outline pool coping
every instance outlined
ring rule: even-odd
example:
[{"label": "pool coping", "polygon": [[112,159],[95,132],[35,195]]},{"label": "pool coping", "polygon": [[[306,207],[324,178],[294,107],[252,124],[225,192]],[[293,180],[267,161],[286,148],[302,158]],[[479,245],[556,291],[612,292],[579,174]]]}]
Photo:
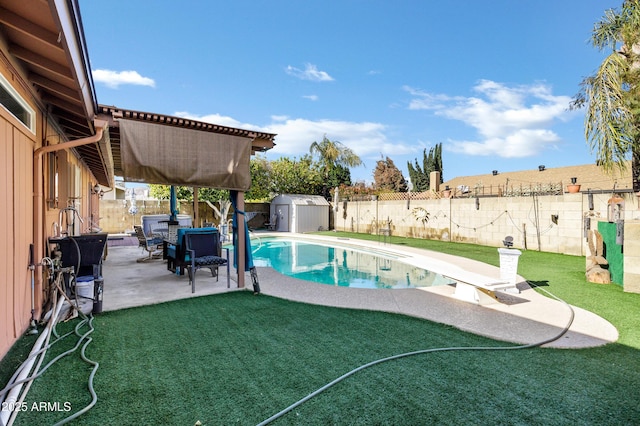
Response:
[{"label": "pool coping", "polygon": [[[339,287],[303,281],[283,275],[269,267],[258,267],[258,276],[262,294],[306,303],[357,309],[376,310],[408,315],[452,326],[465,331],[503,341],[522,344],[532,344],[554,337],[566,326],[571,314],[567,306],[535,291],[523,279],[517,284],[522,293],[517,295],[499,294],[501,301],[491,300],[485,305],[476,305],[456,299],[453,295],[454,287],[449,285],[411,289],[370,289]],[[177,276],[167,271],[166,264],[160,259],[139,263],[134,260],[146,255],[136,246],[115,246],[109,248],[103,269],[104,282],[103,311],[116,310],[192,297],[252,289],[250,273],[245,273],[246,289],[238,289],[236,271],[231,271],[231,289],[226,286],[226,271],[222,267],[218,281],[205,271],[198,274],[196,292],[192,293],[186,276]],[[574,307],[575,318],[568,332],[559,339],[544,346],[558,348],[579,348],[600,346],[618,340],[618,332],[609,322],[590,312]],[[382,248],[411,255],[417,263],[423,257],[428,261],[449,262],[460,267],[489,276],[499,277],[499,268],[476,261],[441,253],[362,240],[349,240],[350,244]],[[283,236],[328,242],[341,241],[334,237],[284,233],[259,233],[260,236]]]},{"label": "pool coping", "polygon": [[[454,295],[455,286],[449,285],[408,289],[368,289],[337,287],[303,281],[279,273],[271,268],[259,268],[261,293],[301,302],[348,308],[377,310],[408,315],[453,326],[462,330],[504,341],[521,344],[534,344],[557,336],[569,323],[573,311],[574,318],[567,332],[559,339],[543,346],[558,348],[578,348],[599,346],[617,341],[619,332],[612,324],[595,314],[578,307],[567,305],[537,292],[519,275],[517,284],[520,294],[496,292],[498,300],[488,298],[483,304],[478,305],[458,300]],[[438,273],[447,266],[497,278],[501,277],[499,268],[482,262],[428,250],[394,246],[380,242],[325,236],[276,232],[264,232],[258,236],[270,236],[358,246],[369,249],[376,248],[406,257],[403,261],[411,258],[411,264],[433,271],[434,265]]]}]

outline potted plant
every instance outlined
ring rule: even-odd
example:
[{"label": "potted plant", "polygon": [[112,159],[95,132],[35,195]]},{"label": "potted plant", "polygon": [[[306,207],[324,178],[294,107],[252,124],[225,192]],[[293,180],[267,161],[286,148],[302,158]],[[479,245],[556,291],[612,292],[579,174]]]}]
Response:
[{"label": "potted plant", "polygon": [[571,180],[571,184],[567,185],[567,189],[569,193],[578,193],[580,190],[581,185],[579,184],[577,184],[577,177],[572,177]]}]

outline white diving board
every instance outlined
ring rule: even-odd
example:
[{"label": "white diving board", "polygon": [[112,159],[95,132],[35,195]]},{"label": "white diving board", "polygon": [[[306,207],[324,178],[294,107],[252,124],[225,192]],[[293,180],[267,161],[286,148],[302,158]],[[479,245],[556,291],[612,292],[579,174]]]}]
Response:
[{"label": "white diving board", "polygon": [[475,273],[466,271],[457,271],[452,274],[444,274],[444,276],[456,281],[454,296],[461,300],[472,303],[479,304],[481,299],[480,289],[492,293],[496,291],[505,291],[511,293],[519,294],[519,291],[515,283],[509,280],[498,279]]}]

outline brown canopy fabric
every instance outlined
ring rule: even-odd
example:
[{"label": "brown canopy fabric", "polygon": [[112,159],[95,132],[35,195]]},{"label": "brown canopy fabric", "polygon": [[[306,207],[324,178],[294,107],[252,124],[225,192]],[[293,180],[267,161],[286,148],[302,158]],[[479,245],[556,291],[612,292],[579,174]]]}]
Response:
[{"label": "brown canopy fabric", "polygon": [[195,130],[131,120],[119,119],[123,176],[125,181],[186,186],[209,187],[243,191],[247,191],[251,185],[250,161],[252,142],[251,138]]}]

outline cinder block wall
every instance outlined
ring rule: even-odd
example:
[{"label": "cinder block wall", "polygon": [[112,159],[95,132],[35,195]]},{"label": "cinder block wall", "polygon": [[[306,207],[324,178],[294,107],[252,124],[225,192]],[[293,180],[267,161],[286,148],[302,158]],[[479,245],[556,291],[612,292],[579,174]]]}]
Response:
[{"label": "cinder block wall", "polygon": [[[169,210],[169,200],[140,200],[136,201],[136,211],[133,215],[132,213],[130,200],[100,200],[100,219],[99,224],[103,231],[112,234],[133,232],[133,225],[141,225],[141,216],[155,214],[168,214]],[[269,216],[269,203],[245,203],[245,211],[250,212],[257,212],[254,218],[249,222],[249,226],[257,228],[261,226]],[[199,202],[198,205],[200,223],[196,226],[200,226],[205,222],[217,222],[214,211],[204,202]],[[193,203],[189,202],[179,202],[179,214],[187,214],[193,216]],[[220,205],[213,203],[218,209]]]},{"label": "cinder block wall", "polygon": [[[391,235],[472,243],[500,247],[505,236],[512,235],[516,248],[585,256],[587,247],[584,235],[584,219],[607,220],[608,201],[612,194],[593,194],[593,210],[589,210],[589,200],[587,194],[566,194],[554,196],[526,197],[504,197],[480,198],[477,206],[475,198],[461,198],[412,201],[351,201],[346,203],[346,215],[342,200],[330,210],[331,223],[336,230],[378,234],[390,224]],[[123,200],[100,200],[100,225],[104,232],[113,233],[132,232],[134,224],[140,224],[142,214],[166,214],[169,210],[169,201],[136,201],[137,211],[135,215],[129,212],[130,203]],[[640,293],[640,213],[637,196],[628,193],[625,197],[624,258],[624,291]],[[258,212],[248,226],[258,228],[269,218],[269,203],[246,203],[246,212]],[[202,201],[199,205],[200,222],[213,221],[213,210]],[[429,212],[429,221],[424,225],[415,217],[421,208]],[[180,204],[180,214],[192,214],[192,203],[184,202]]]},{"label": "cinder block wall", "polygon": [[[505,236],[513,236],[516,248],[576,255],[586,255],[586,240],[584,236],[585,217],[606,220],[608,205],[611,194],[593,194],[593,210],[590,205],[587,193],[567,194],[561,195],[514,197],[460,198],[446,198],[430,200],[392,201],[367,200],[346,202],[346,212],[342,201],[331,211],[334,216],[333,224],[336,230],[378,234],[390,222],[391,235],[472,243],[500,247]],[[628,193],[625,197],[624,219],[630,220],[639,215],[636,196]],[[429,221],[425,225],[416,218],[422,208],[429,212]]]}]

